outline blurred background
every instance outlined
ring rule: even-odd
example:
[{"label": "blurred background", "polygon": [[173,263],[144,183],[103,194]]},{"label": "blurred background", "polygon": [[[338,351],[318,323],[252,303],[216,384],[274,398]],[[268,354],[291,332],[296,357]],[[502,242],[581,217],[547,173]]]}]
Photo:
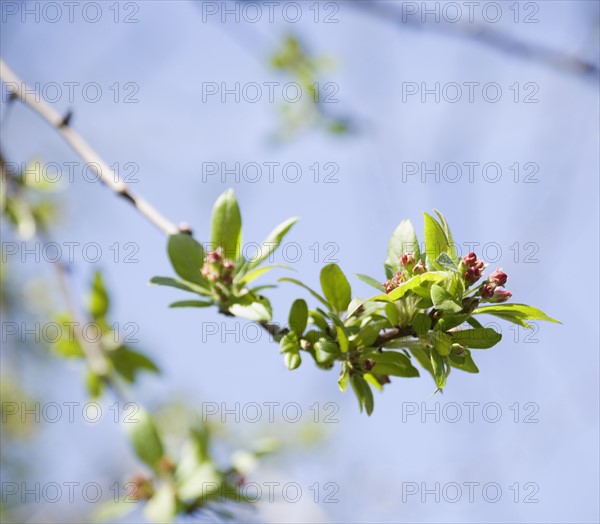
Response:
[{"label": "blurred background", "polygon": [[[49,483],[97,483],[110,502],[113,484],[144,470],[134,457],[110,406],[122,402],[108,392],[99,402],[105,413],[97,424],[66,417],[66,403],[89,403],[81,361],[58,357],[44,338],[24,333],[67,308],[56,277],[57,262],[46,243],[55,241],[77,308],[83,301],[95,272],[101,269],[111,296],[110,320],[131,336],[130,346],[154,359],[161,373],[141,375],[129,395],[162,415],[164,431],[176,432],[189,413],[218,409],[208,419],[234,448],[265,437],[277,437],[281,450],[264,460],[247,477],[265,489],[261,501],[235,519],[257,522],[599,522],[598,383],[598,46],[598,2],[354,2],[16,2],[2,1],[1,55],[10,68],[62,114],[73,111],[70,123],[129,184],[174,222],[189,222],[197,239],[209,241],[211,206],[219,194],[233,186],[242,210],[245,242],[259,243],[274,226],[290,216],[301,216],[274,261],[292,265],[300,279],[316,287],[321,266],[337,261],[347,274],[364,273],[382,280],[388,239],[400,220],[410,218],[421,232],[423,211],[442,210],[464,255],[471,250],[507,273],[514,301],[536,305],[564,325],[537,324],[533,334],[501,324],[504,340],[492,350],[476,352],[479,375],[453,371],[443,395],[431,396],[436,387],[428,377],[396,381],[376,396],[374,415],[359,414],[354,396],[339,392],[336,373],[305,365],[289,373],[270,338],[241,320],[222,317],[212,310],[173,310],[166,307],[185,293],[147,285],[153,275],[172,275],[163,235],[95,179],[59,136],[25,105],[10,101],[10,88],[2,84],[1,155],[13,172],[37,159],[45,173],[59,173],[59,183],[30,187],[39,229],[3,216],[2,453],[3,519],[8,522],[83,522],[98,508],[77,490],[73,501],[42,492]],[[6,403],[62,406],[63,414],[56,422],[7,414]],[[270,291],[275,319],[283,322],[300,289],[284,284]],[[288,482],[302,487],[299,499],[289,503],[278,490]],[[367,297],[372,291],[352,277],[353,295]],[[258,422],[242,408],[255,403],[263,409]],[[265,483],[279,483],[274,501],[267,500]],[[140,508],[121,521],[145,522]],[[202,514],[181,520],[220,520],[217,515]],[[262,277],[271,284],[286,271]],[[307,87],[317,85],[318,103]],[[22,498],[24,485],[35,493]]]}]

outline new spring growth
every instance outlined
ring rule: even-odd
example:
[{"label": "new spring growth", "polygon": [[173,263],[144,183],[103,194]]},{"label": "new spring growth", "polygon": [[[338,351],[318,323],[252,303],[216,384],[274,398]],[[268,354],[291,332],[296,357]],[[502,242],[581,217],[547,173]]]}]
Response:
[{"label": "new spring growth", "polygon": [[509,292],[501,288],[506,284],[508,277],[501,269],[496,269],[481,286],[478,293],[481,297],[483,302],[500,303],[505,302],[513,295]]},{"label": "new spring growth", "polygon": [[462,261],[465,268],[464,275],[466,283],[470,286],[477,282],[482,276],[485,266],[484,262],[478,258],[474,252],[470,252],[469,254],[464,257]]},{"label": "new spring growth", "polygon": [[412,276],[426,272],[426,268],[422,261],[415,263],[415,258],[413,254],[409,253],[404,253],[400,259],[400,263],[403,268],[401,271],[395,273],[391,279],[382,284],[386,293],[389,293],[411,278]]},{"label": "new spring growth", "polygon": [[201,270],[202,275],[214,282],[219,282],[226,286],[230,286],[233,281],[234,264],[229,260],[224,259],[220,250],[212,251],[207,254],[205,258],[205,262]]}]

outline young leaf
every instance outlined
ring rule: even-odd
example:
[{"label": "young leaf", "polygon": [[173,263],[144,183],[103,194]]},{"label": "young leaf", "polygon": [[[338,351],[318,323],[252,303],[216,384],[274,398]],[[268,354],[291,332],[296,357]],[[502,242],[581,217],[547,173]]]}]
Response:
[{"label": "young leaf", "polygon": [[239,283],[245,285],[255,280],[264,274],[276,268],[294,269],[289,266],[276,264],[278,265],[274,265],[259,267],[250,271],[246,273],[240,278]]},{"label": "young leaf", "polygon": [[424,214],[425,227],[424,225],[425,242],[427,261],[427,265],[428,269],[435,269],[433,262],[438,258],[440,254],[448,251],[448,240],[443,229],[437,221],[427,213]]},{"label": "young leaf", "polygon": [[206,279],[202,276],[201,271],[204,261],[205,254],[201,245],[188,234],[175,234],[169,236],[167,248],[169,258],[174,269],[177,275],[185,280],[199,285],[205,287],[207,283]]},{"label": "young leaf", "polygon": [[453,341],[450,336],[442,332],[438,331],[435,331],[429,334],[429,339],[435,350],[442,356],[446,356],[450,354],[450,349]]},{"label": "young leaf", "polygon": [[238,298],[236,302],[229,306],[228,311],[235,316],[258,322],[269,322],[272,318],[272,311],[270,303],[265,297],[255,295],[249,293]]},{"label": "young leaf", "polygon": [[325,297],[327,301],[333,308],[336,312],[340,313],[346,310],[351,300],[351,288],[347,279],[342,271],[337,264],[329,264],[322,268],[320,275],[321,286]]},{"label": "young leaf", "polygon": [[89,309],[91,314],[94,319],[98,319],[106,316],[109,308],[109,297],[103,282],[101,271],[96,271],[94,276],[91,295],[89,301]]},{"label": "young leaf", "polygon": [[439,220],[448,242],[448,253],[452,261],[456,260],[457,256],[454,243],[453,238],[448,225],[442,213],[437,210],[434,210],[439,219]]},{"label": "young leaf", "polygon": [[290,329],[296,333],[298,337],[301,337],[306,328],[308,319],[308,309],[306,301],[302,299],[298,299],[293,302],[288,319]]},{"label": "young leaf", "polygon": [[446,379],[447,375],[443,358],[437,351],[431,351],[430,354],[431,364],[434,378],[437,386],[440,390],[444,388],[446,384]]},{"label": "young leaf", "polygon": [[164,286],[171,287],[190,292],[206,296],[210,295],[209,291],[195,284],[190,283],[181,281],[170,277],[155,276],[151,278],[150,283],[151,284]]},{"label": "young leaf", "polygon": [[502,335],[491,328],[477,328],[465,330],[457,331],[451,333],[452,342],[466,347],[478,349],[488,349],[500,342]]},{"label": "young leaf", "polygon": [[431,327],[432,322],[429,316],[419,312],[414,315],[412,324],[415,331],[419,336],[423,336],[427,334]]},{"label": "young leaf", "polygon": [[392,291],[387,294],[382,294],[371,298],[372,301],[394,302],[404,297],[407,293],[412,292],[422,297],[429,298],[431,286],[435,283],[440,283],[446,279],[445,275],[441,273],[429,272],[415,276]]},{"label": "young leaf", "polygon": [[469,351],[467,349],[463,358],[461,359],[451,354],[450,357],[450,362],[451,366],[466,372],[473,373],[479,373],[479,370],[475,364]]},{"label": "young leaf", "polygon": [[345,392],[347,388],[347,386],[349,379],[349,371],[347,366],[343,365],[338,381],[338,385],[340,389],[341,392]]},{"label": "young leaf", "polygon": [[383,352],[377,352],[367,356],[376,362],[371,371],[372,373],[404,377],[419,377],[419,372],[412,364],[410,359],[403,354],[393,351],[387,351]]},{"label": "young leaf", "polygon": [[364,407],[368,415],[372,413],[374,405],[374,401],[372,392],[368,383],[359,375],[353,375],[350,379],[351,384],[359,403],[361,413]]},{"label": "young leaf", "polygon": [[363,274],[355,274],[355,276],[361,280],[368,285],[369,285],[380,291],[383,289],[382,283],[373,278]]},{"label": "young leaf", "polygon": [[407,253],[412,253],[417,261],[420,257],[420,251],[418,242],[413,225],[409,220],[403,220],[397,227],[391,237],[388,248],[388,253],[385,264],[396,271],[400,270],[400,259],[402,254]]},{"label": "young leaf", "polygon": [[357,347],[370,347],[376,340],[381,330],[387,327],[390,327],[388,319],[384,320],[372,321],[365,324],[361,329],[358,334],[354,336],[353,341]]},{"label": "young leaf", "polygon": [[262,261],[266,259],[277,249],[284,237],[295,223],[298,221],[299,217],[292,217],[277,226],[268,236],[247,264],[247,269],[253,268],[259,265]]},{"label": "young leaf", "polygon": [[150,467],[156,470],[158,461],[164,456],[164,448],[152,417],[145,409],[140,409],[136,415],[137,421],[132,421],[126,424],[126,429],[128,433],[134,449],[138,457]]},{"label": "young leaf", "polygon": [[222,248],[224,258],[236,261],[240,252],[241,246],[241,216],[238,204],[232,189],[227,189],[216,201],[213,209],[212,220],[212,229],[211,240],[214,245]]},{"label": "young leaf", "polygon": [[458,315],[449,314],[439,318],[436,324],[434,329],[437,331],[447,331],[464,323],[469,318],[469,314],[456,314]]},{"label": "young leaf", "polygon": [[298,337],[296,333],[292,331],[285,334],[280,341],[280,353],[290,353],[298,352],[300,348],[300,345]]},{"label": "young leaf", "polygon": [[170,304],[169,307],[172,308],[195,307],[198,308],[211,307],[214,303],[209,301],[189,300],[185,300],[183,301],[178,301]]},{"label": "young leaf", "polygon": [[444,288],[436,284],[431,287],[431,298],[436,309],[447,312],[452,313],[458,313],[463,310],[462,305],[458,304],[452,296]]},{"label": "young leaf", "polygon": [[550,317],[537,308],[523,304],[495,304],[493,305],[480,307],[473,312],[473,314],[491,314],[524,326],[524,327],[531,328],[531,326],[525,321],[530,320],[542,320],[560,324],[560,322]]}]

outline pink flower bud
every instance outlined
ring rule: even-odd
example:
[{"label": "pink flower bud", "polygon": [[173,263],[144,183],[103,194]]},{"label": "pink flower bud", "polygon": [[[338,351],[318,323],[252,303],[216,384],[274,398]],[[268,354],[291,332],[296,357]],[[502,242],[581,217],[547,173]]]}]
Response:
[{"label": "pink flower bud", "polygon": [[414,255],[409,253],[404,253],[406,254],[402,254],[400,261],[402,266],[406,267],[411,268],[414,266],[415,260]]},{"label": "pink flower bud", "polygon": [[503,286],[506,284],[508,276],[499,268],[494,271],[489,277],[489,281],[494,284],[498,286]]},{"label": "pink flower bud", "polygon": [[211,263],[216,263],[221,261],[221,256],[217,251],[213,251],[207,254],[207,261]]},{"label": "pink flower bud", "polygon": [[226,260],[223,265],[223,268],[228,271],[230,271],[234,269],[234,265],[231,261],[227,260]]},{"label": "pink flower bud", "polygon": [[465,271],[464,276],[465,280],[469,286],[477,282],[481,277],[482,276],[481,269],[475,266],[471,266]]},{"label": "pink flower bud", "polygon": [[417,275],[420,274],[425,273],[427,270],[425,266],[422,261],[419,261],[415,266],[413,269],[413,273]]},{"label": "pink flower bud", "polygon": [[494,303],[498,303],[505,302],[510,298],[512,297],[512,293],[503,289],[499,288],[496,288],[494,292],[493,296],[490,300],[490,302]]},{"label": "pink flower bud", "polygon": [[485,283],[481,285],[479,292],[482,298],[486,299],[490,299],[494,294],[495,286],[491,284],[487,283]]},{"label": "pink flower bud", "polygon": [[470,252],[469,254],[464,257],[463,258],[463,262],[469,267],[477,262],[477,257],[475,253],[474,252]]}]

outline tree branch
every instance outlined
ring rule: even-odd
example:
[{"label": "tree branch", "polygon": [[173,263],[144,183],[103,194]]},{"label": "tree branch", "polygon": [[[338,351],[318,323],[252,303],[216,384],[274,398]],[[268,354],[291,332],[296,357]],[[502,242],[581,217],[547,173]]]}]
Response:
[{"label": "tree branch", "polygon": [[167,219],[144,199],[131,193],[130,189],[107,164],[91,147],[81,136],[70,127],[71,112],[63,117],[41,98],[27,97],[25,92],[31,92],[24,83],[7,65],[0,57],[0,80],[11,87],[14,94],[13,99],[17,98],[36,112],[61,135],[71,147],[96,173],[102,182],[116,194],[131,203],[144,217],[165,234],[169,235],[181,232],[190,233],[189,228],[183,224],[178,227]]},{"label": "tree branch", "polygon": [[468,25],[464,23],[439,23],[430,25],[413,16],[406,16],[405,7],[402,2],[398,2],[392,7],[387,3],[370,0],[357,0],[348,2],[349,6],[356,8],[372,16],[392,23],[399,26],[417,30],[431,30],[438,33],[454,37],[467,39],[505,53],[525,59],[529,59],[566,72],[580,75],[585,77],[596,78],[599,73],[598,65],[582,59],[545,46],[516,39],[510,35],[497,30],[473,24]]}]

